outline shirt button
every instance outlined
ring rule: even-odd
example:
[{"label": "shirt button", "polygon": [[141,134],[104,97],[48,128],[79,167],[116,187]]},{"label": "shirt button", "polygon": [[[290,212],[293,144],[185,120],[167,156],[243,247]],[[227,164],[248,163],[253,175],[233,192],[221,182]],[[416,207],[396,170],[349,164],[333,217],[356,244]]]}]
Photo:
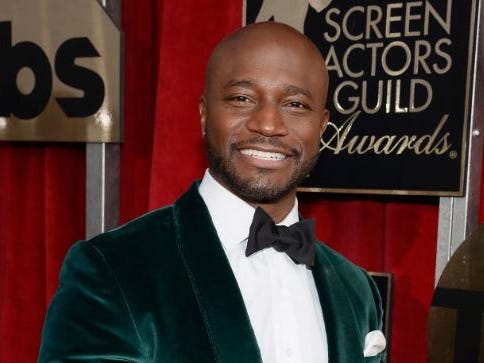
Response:
[{"label": "shirt button", "polygon": [[292,357],[293,352],[291,348],[287,348],[285,351],[287,357]]}]

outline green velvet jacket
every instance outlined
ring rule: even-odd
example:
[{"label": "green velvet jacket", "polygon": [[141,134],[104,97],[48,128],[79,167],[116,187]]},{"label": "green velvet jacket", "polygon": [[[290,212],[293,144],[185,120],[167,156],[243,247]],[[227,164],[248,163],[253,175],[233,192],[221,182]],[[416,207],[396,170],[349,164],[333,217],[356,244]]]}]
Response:
[{"label": "green velvet jacket", "polygon": [[[215,230],[196,183],[174,205],[147,214],[117,229],[74,245],[66,256],[60,277],[60,285],[48,310],[43,331],[39,362],[148,362],[193,363],[217,362],[222,363],[261,363],[260,352],[236,281]],[[318,244],[316,250],[315,265],[312,270],[321,302],[327,335],[330,363],[381,362],[382,357],[363,358],[364,336],[372,330],[381,329],[382,311],[377,289],[364,271],[324,245]]]}]

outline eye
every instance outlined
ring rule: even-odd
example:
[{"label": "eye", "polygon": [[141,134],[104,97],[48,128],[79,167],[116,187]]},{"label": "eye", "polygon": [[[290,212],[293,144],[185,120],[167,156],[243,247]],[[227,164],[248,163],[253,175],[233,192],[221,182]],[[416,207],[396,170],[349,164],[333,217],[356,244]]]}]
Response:
[{"label": "eye", "polygon": [[310,109],[309,105],[306,104],[299,101],[292,101],[288,103],[288,106],[292,108],[299,109]]},{"label": "eye", "polygon": [[242,95],[239,95],[231,97],[230,96],[229,100],[232,101],[239,103],[246,103],[251,102],[250,98],[246,96]]},{"label": "eye", "polygon": [[251,96],[243,94],[234,94],[232,95],[227,95],[224,99],[227,105],[237,108],[244,108],[252,107],[255,103],[255,101]]},{"label": "eye", "polygon": [[248,97],[244,96],[236,96],[235,99],[235,101],[240,102],[248,102],[250,101]]}]

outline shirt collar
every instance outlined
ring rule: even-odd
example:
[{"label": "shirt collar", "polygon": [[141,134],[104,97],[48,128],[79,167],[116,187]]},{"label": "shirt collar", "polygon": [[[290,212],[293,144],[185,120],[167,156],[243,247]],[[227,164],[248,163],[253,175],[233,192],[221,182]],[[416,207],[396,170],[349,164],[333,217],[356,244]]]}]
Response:
[{"label": "shirt collar", "polygon": [[[229,251],[238,244],[247,239],[255,210],[251,205],[244,201],[224,187],[213,178],[207,168],[199,188],[199,192],[207,207],[218,235],[224,247]],[[294,206],[286,217],[278,224],[289,226],[295,223],[299,220],[297,199],[295,199]]]}]

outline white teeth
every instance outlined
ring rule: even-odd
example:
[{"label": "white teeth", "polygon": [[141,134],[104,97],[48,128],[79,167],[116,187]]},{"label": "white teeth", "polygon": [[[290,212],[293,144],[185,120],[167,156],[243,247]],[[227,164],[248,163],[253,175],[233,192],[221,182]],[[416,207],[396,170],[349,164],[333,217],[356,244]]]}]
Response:
[{"label": "white teeth", "polygon": [[286,158],[286,155],[279,153],[273,152],[269,152],[251,149],[242,149],[241,152],[242,154],[260,159],[267,160],[282,160]]}]

